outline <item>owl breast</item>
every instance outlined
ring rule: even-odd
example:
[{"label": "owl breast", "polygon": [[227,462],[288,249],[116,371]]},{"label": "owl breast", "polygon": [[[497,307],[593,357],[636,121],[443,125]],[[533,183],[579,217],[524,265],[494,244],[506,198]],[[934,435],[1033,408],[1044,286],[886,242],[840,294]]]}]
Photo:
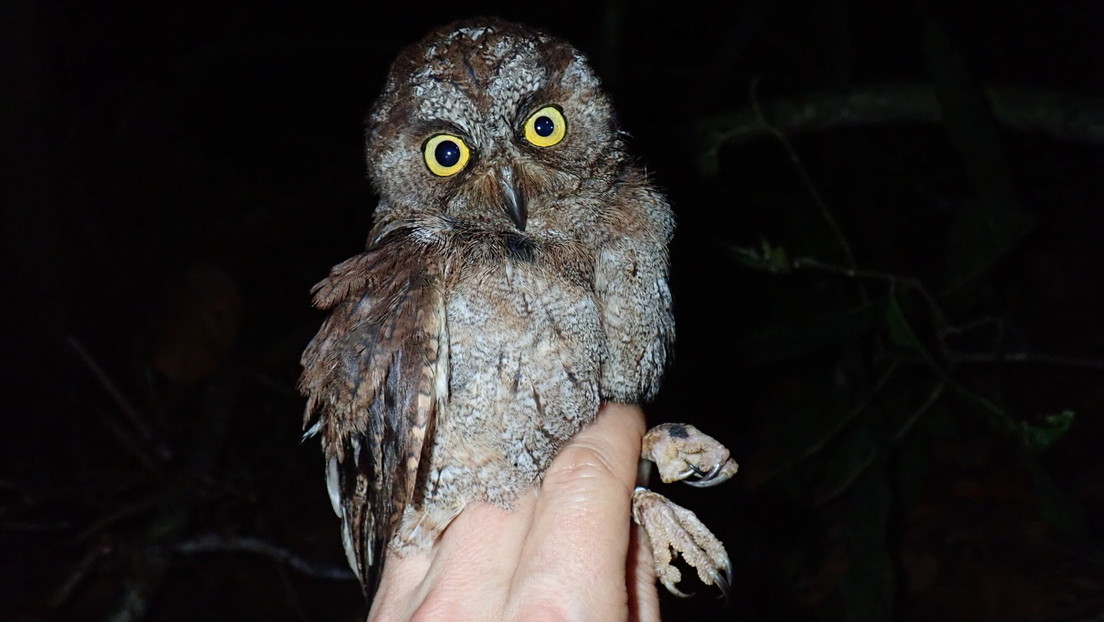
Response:
[{"label": "owl breast", "polygon": [[514,240],[498,240],[492,249],[460,245],[468,256],[452,263],[463,268],[449,276],[445,302],[449,339],[448,401],[436,424],[422,508],[407,512],[397,538],[399,546],[433,538],[468,502],[485,501],[511,508],[519,493],[534,486],[562,445],[595,417],[600,403],[599,383],[606,346],[592,284],[592,262],[573,244],[531,242],[527,237],[519,252]]}]

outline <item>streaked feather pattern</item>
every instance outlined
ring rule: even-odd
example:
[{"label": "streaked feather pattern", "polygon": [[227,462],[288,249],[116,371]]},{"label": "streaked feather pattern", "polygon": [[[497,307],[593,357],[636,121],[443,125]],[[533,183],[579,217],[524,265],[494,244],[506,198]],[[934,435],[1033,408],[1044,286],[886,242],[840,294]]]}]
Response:
[{"label": "streaked feather pattern", "polygon": [[440,249],[416,236],[410,228],[396,228],[361,254],[336,266],[328,277],[313,288],[315,306],[331,313],[302,356],[303,372],[299,388],[309,396],[304,427],[318,423],[327,460],[328,491],[343,525],[343,536],[350,564],[366,586],[372,585],[368,571],[381,552],[406,506],[419,503],[416,491],[424,456],[442,400],[437,380],[442,359],[441,344],[448,344],[442,304]]}]

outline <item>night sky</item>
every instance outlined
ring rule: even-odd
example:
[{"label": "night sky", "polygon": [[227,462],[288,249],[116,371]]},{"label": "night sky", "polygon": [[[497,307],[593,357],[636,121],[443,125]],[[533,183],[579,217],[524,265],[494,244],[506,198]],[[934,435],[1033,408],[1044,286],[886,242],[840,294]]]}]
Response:
[{"label": "night sky", "polygon": [[363,120],[397,52],[436,26],[477,15],[496,15],[546,29],[587,53],[613,99],[634,153],[671,200],[680,226],[671,253],[678,336],[673,363],[649,420],[693,422],[730,446],[743,469],[731,483],[707,491],[664,488],[713,528],[730,549],[737,582],[727,603],[699,585],[691,600],[664,600],[665,619],[1073,621],[1104,612],[1104,297],[1104,7],[1094,0],[977,2],[750,0],[708,6],[685,2],[523,3],[155,3],[16,0],[0,8],[3,144],[0,338],[8,355],[0,397],[0,620],[353,620],[366,612],[357,586],[348,579],[316,440],[300,444],[299,354],[324,317],[309,304],[309,287],[364,245],[375,201],[363,165]]}]

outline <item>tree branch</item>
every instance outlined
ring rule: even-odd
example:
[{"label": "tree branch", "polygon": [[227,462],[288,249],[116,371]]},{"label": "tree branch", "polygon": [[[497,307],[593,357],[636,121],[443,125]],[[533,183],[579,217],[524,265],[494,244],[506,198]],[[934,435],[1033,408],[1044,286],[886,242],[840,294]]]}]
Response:
[{"label": "tree branch", "polygon": [[333,580],[352,580],[356,577],[348,567],[316,563],[305,559],[294,552],[258,538],[245,536],[225,537],[214,534],[207,534],[202,536],[175,544],[170,550],[188,555],[217,552],[249,552],[265,556],[308,576]]},{"label": "tree branch", "polygon": [[[701,122],[698,128],[701,138],[701,171],[707,175],[717,174],[719,150],[726,144],[745,142],[779,131],[787,135],[831,129],[911,123],[932,124],[943,122],[942,110],[933,85],[925,83],[899,83],[856,88],[846,93],[812,92],[750,105],[738,110],[721,114]],[[1038,133],[1060,140],[1104,145],[1104,99],[1032,87],[987,87],[985,91],[997,123],[1020,131]]]}]

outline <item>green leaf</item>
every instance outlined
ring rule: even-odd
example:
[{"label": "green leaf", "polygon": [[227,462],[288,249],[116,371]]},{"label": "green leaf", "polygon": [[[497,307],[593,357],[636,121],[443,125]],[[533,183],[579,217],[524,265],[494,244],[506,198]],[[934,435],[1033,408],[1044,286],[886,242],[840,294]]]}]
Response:
[{"label": "green leaf", "polygon": [[922,433],[912,433],[905,437],[896,453],[893,474],[901,505],[908,506],[920,500],[928,475],[930,458],[929,439],[927,435]]},{"label": "green leaf", "polygon": [[886,321],[891,343],[896,346],[915,351],[922,351],[923,347],[905,317],[896,295],[890,295],[886,311]]},{"label": "green leaf", "polygon": [[801,358],[825,349],[855,342],[871,332],[878,311],[874,306],[866,305],[816,317],[800,319],[791,324],[769,326],[745,336],[736,348],[743,362],[754,365],[772,365]]},{"label": "green leaf", "polygon": [[893,330],[897,331],[903,344],[910,346],[921,356],[939,380],[972,403],[986,412],[991,424],[995,429],[1004,433],[1015,432],[1016,426],[1003,407],[982,395],[968,388],[951,376],[947,370],[923,347],[900,307],[895,294],[891,293],[887,313],[887,320]]},{"label": "green leaf", "polygon": [[764,398],[775,406],[777,414],[764,420],[757,444],[767,449],[759,466],[764,474],[764,482],[836,444],[838,435],[847,428],[857,414],[854,408],[855,389],[838,382],[832,369],[820,367],[767,385]]},{"label": "green leaf", "polygon": [[845,608],[842,618],[847,622],[883,622],[893,619],[893,605],[896,595],[897,574],[889,546],[890,539],[888,533],[893,507],[893,496],[886,460],[878,460],[855,482],[847,499],[844,539],[847,549],[849,568],[844,588]]},{"label": "green leaf", "polygon": [[1032,459],[1028,464],[1034,489],[1039,503],[1039,513],[1045,521],[1057,529],[1068,535],[1084,538],[1088,532],[1088,524],[1083,508],[1075,501],[1062,492],[1040,465]]},{"label": "green leaf", "polygon": [[814,503],[819,504],[829,501],[848,490],[881,453],[881,447],[870,429],[864,425],[856,425],[837,441],[831,444],[827,450],[829,454],[827,459],[819,466],[814,495]]},{"label": "green leaf", "polygon": [[767,271],[773,273],[786,273],[792,271],[792,265],[788,252],[784,246],[772,246],[769,241],[762,239],[759,248],[736,246],[729,247],[730,253],[739,265],[753,269]]},{"label": "green leaf", "polygon": [[951,143],[957,152],[977,198],[960,202],[948,235],[947,263],[949,294],[968,295],[979,282],[1023,237],[1031,223],[1031,217],[1019,201],[990,104],[981,85],[941,24],[929,17],[924,24],[923,47],[929,71],[933,78]]},{"label": "green leaf", "polygon": [[1051,414],[1044,417],[1041,422],[1025,422],[1021,424],[1023,438],[1030,449],[1037,453],[1043,453],[1051,447],[1068,432],[1073,422],[1075,415],[1073,411],[1067,410],[1059,413]]}]

